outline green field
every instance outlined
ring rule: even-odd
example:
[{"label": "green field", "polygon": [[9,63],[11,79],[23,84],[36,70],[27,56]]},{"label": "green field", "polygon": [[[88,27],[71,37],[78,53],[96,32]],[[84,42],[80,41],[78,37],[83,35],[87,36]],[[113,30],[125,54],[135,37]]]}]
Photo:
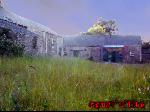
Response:
[{"label": "green field", "polygon": [[[89,108],[88,105],[90,101],[99,101],[122,100],[126,99],[131,100],[137,100],[144,99],[146,106],[144,110],[148,110],[148,103],[146,100],[150,99],[150,89],[149,91],[150,83],[150,65],[133,65],[111,64],[106,64],[98,63],[77,59],[55,58],[36,58],[23,57],[19,58],[0,58],[0,110],[94,110],[96,109]],[[101,110],[126,110],[126,108],[122,109],[117,106],[115,108],[105,109],[98,109]]]}]

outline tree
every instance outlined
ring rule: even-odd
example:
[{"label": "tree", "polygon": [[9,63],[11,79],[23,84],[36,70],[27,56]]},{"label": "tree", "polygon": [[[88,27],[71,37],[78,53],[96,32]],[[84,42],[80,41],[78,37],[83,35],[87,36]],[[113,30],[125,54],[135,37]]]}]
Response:
[{"label": "tree", "polygon": [[145,49],[150,49],[150,42],[143,42],[142,44],[142,48]]},{"label": "tree", "polygon": [[95,34],[104,34],[105,32],[105,30],[103,26],[96,24],[95,24],[90,28],[88,29],[88,33]]},{"label": "tree", "polygon": [[17,36],[14,34],[8,29],[2,28],[0,31],[0,56],[19,56],[23,55],[24,49],[24,45],[23,45],[17,41]]},{"label": "tree", "polygon": [[115,21],[111,20],[107,21],[104,25],[105,33],[109,35],[111,38],[112,34],[116,33],[116,31],[118,31],[117,25],[116,25]]},{"label": "tree", "polygon": [[109,35],[111,38],[112,34],[114,34],[118,29],[116,23],[114,20],[110,20],[108,21],[101,19],[100,19],[90,28],[89,28],[87,33],[90,34],[100,34]]}]

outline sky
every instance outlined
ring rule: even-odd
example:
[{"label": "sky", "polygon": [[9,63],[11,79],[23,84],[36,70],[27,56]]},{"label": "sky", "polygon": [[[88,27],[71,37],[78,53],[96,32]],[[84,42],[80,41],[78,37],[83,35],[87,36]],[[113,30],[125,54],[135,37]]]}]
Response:
[{"label": "sky", "polygon": [[59,34],[66,35],[72,35],[77,34],[81,32],[85,32],[101,17],[107,20],[115,20],[118,26],[119,30],[116,34],[125,35],[140,35],[144,41],[150,41],[150,0],[4,0],[5,6],[5,7],[19,15],[37,22],[46,26],[53,30]]}]

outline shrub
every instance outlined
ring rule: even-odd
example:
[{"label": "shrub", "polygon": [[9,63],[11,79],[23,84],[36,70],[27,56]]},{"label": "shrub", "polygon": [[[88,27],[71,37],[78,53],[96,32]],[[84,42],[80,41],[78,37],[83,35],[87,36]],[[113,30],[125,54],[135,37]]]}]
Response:
[{"label": "shrub", "polygon": [[0,32],[0,56],[22,56],[24,51],[24,45],[18,42],[17,40],[17,36],[12,34],[13,33],[9,33],[12,32],[8,29],[4,29],[4,27]]},{"label": "shrub", "polygon": [[142,44],[142,48],[145,49],[150,49],[150,42],[145,42]]}]

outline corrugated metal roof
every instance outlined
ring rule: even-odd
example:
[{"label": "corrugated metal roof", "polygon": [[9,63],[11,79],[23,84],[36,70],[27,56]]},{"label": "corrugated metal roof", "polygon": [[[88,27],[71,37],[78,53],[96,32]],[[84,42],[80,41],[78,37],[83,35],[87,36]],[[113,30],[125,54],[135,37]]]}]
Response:
[{"label": "corrugated metal roof", "polygon": [[139,36],[127,36],[113,35],[111,38],[107,35],[80,35],[76,36],[64,37],[64,45],[67,46],[94,46],[109,45],[141,45],[141,37]]},{"label": "corrugated metal roof", "polygon": [[104,47],[109,48],[119,48],[117,47],[121,48],[119,47],[124,47],[124,45],[104,45]]}]

